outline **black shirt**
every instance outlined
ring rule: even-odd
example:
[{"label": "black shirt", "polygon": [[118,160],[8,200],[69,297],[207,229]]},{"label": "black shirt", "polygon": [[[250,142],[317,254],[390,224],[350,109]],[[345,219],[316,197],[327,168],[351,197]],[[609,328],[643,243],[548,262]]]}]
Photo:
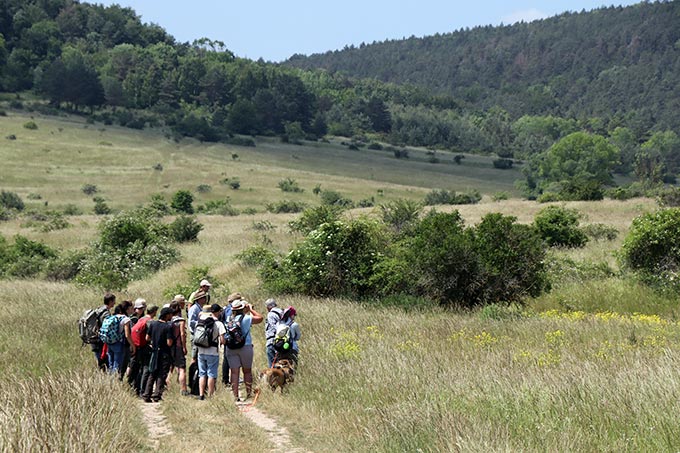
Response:
[{"label": "black shirt", "polygon": [[166,322],[154,321],[148,323],[147,332],[151,339],[151,345],[154,350],[158,350],[162,354],[171,355],[171,347],[167,345],[167,340],[173,338],[172,333],[172,324]]}]

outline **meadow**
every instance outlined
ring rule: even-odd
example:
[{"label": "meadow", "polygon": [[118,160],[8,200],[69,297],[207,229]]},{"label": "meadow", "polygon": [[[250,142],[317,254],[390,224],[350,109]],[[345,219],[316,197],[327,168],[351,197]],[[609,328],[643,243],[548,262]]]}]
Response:
[{"label": "meadow", "polygon": [[[383,306],[361,301],[290,296],[279,298],[282,305],[295,305],[302,329],[301,360],[297,380],[285,396],[263,390],[256,405],[288,429],[294,446],[304,451],[677,451],[680,441],[678,426],[680,328],[676,299],[654,292],[619,271],[615,255],[635,216],[658,209],[653,199],[566,203],[583,214],[582,223],[605,223],[620,232],[614,241],[592,241],[583,249],[550,251],[551,260],[577,262],[576,268],[556,267],[552,291],[518,306],[491,306],[472,311]],[[148,202],[152,193],[170,195],[178,189],[192,189],[199,203],[228,196],[238,209],[253,208],[255,214],[230,217],[198,215],[204,227],[198,242],[180,245],[180,262],[118,293],[119,299],[142,297],[155,304],[164,303],[163,295],[197,265],[208,267],[217,284],[214,291],[218,299],[238,289],[260,310],[267,296],[252,269],[242,266],[234,256],[263,238],[256,224],[268,223],[267,239],[284,251],[300,238],[287,228],[293,214],[270,214],[263,208],[267,201],[295,198],[312,205],[318,203],[311,189],[318,184],[356,200],[374,196],[377,203],[403,197],[419,200],[432,188],[460,190],[475,187],[485,195],[480,204],[437,209],[458,209],[468,224],[476,223],[488,212],[510,214],[527,224],[544,205],[515,198],[494,203],[490,196],[499,190],[513,193],[512,180],[518,176],[483,165],[485,157],[468,157],[461,166],[450,163],[432,164],[423,159],[398,160],[385,151],[350,151],[338,143],[287,145],[264,139],[254,148],[169,141],[161,131],[133,131],[67,118],[34,117],[38,130],[23,129],[30,117],[13,112],[0,119],[0,138],[15,133],[17,140],[6,140],[0,150],[0,188],[18,192],[31,210],[60,209],[73,203],[86,214],[67,217],[71,227],[46,233],[30,227],[22,217],[0,223],[0,233],[9,239],[17,233],[63,249],[81,248],[96,236],[100,216],[92,215],[92,200],[81,191],[83,184],[94,184],[113,209],[129,208]],[[95,371],[91,351],[80,344],[75,323],[83,310],[100,304],[102,292],[68,283],[37,280],[0,280],[0,369],[5,383],[0,393],[0,451],[151,451],[138,403],[122,384]],[[260,451],[277,449],[265,432],[242,416],[223,387],[206,403],[180,396],[175,384],[160,407],[174,433],[160,440],[160,451]],[[276,183],[287,176],[296,179],[306,191],[298,194],[282,193]],[[262,326],[255,330],[256,370],[265,366]],[[242,183],[238,191],[218,182],[236,176]],[[347,216],[375,215],[371,208],[348,211]],[[211,184],[211,192],[195,193],[199,184]],[[30,193],[42,195],[40,200],[27,199]],[[612,270],[603,276],[598,266]]]}]

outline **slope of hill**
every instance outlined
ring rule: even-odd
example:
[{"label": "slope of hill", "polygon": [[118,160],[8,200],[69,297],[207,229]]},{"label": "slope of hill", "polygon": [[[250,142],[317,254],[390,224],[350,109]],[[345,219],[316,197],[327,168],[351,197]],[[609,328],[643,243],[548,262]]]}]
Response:
[{"label": "slope of hill", "polygon": [[323,68],[332,72],[339,71],[355,77],[376,79],[387,82],[414,84],[440,93],[452,95],[473,107],[484,109],[499,105],[515,116],[526,114],[553,114],[578,117],[593,116],[644,123],[647,129],[651,127],[680,129],[680,120],[675,113],[680,106],[680,2],[641,3],[630,7],[610,7],[582,13],[567,13],[544,20],[501,27],[488,26],[427,37],[387,41],[308,56],[294,56],[285,64],[306,69]]}]

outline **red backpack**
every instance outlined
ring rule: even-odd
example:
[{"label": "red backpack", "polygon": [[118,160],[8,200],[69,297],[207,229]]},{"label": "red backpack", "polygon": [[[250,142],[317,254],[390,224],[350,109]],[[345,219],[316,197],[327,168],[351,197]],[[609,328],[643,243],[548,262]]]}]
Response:
[{"label": "red backpack", "polygon": [[147,322],[151,319],[146,316],[140,319],[139,319],[137,323],[132,327],[131,331],[131,335],[133,344],[137,347],[142,347],[147,345],[146,335],[147,333]]}]

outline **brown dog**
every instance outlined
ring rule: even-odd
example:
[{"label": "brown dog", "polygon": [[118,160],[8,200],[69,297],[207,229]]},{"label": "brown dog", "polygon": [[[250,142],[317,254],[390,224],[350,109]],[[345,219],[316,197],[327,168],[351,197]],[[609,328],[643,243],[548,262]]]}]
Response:
[{"label": "brown dog", "polygon": [[268,385],[272,391],[276,391],[277,388],[280,388],[282,393],[286,384],[291,384],[294,380],[294,374],[295,372],[291,361],[285,360],[280,360],[274,364],[272,368],[267,368],[261,371],[260,375],[260,380]]}]

